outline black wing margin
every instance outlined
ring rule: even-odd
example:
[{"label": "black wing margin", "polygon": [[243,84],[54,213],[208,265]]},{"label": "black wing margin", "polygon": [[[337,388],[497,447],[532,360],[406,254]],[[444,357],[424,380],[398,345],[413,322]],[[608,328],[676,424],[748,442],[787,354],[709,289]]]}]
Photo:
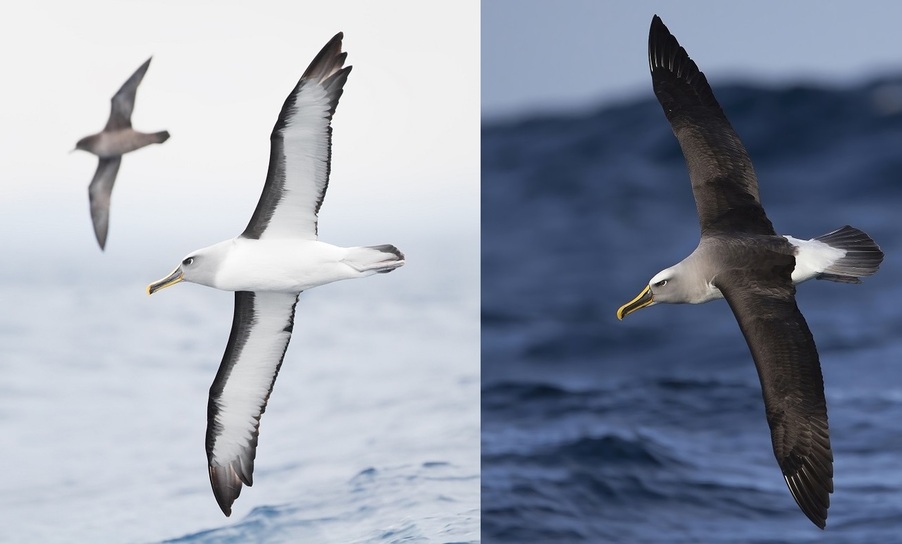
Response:
[{"label": "black wing margin", "polygon": [[243,484],[251,487],[261,417],[264,412],[291,337],[298,294],[273,292],[236,292],[233,322],[229,340],[218,372],[210,389],[206,443],[210,479],[215,498],[226,517],[231,514],[231,506],[240,494]]},{"label": "black wing margin", "polygon": [[[340,31],[317,54],[285,101],[271,135],[271,151],[266,181],[255,211],[241,237],[259,239],[266,234],[281,237],[300,237],[316,239],[318,227],[318,213],[323,202],[331,173],[331,147],[332,131],[331,122],[352,66],[342,67],[348,54],[341,51],[343,35]],[[322,95],[314,87],[322,87]]]}]

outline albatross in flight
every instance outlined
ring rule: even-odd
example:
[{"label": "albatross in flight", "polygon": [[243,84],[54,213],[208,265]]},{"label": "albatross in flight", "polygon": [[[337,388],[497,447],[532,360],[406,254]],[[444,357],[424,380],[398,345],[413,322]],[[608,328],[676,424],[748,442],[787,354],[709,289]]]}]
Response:
[{"label": "albatross in flight", "polygon": [[317,218],[329,180],[331,152],[331,121],[351,68],[343,66],[347,54],[342,52],[342,33],[336,34],[315,57],[285,101],[271,135],[271,150],[268,172],[260,199],[247,227],[239,236],[190,253],[170,275],[147,286],[148,295],[184,280],[236,293],[232,326],[225,352],[209,393],[206,442],[210,482],[216,499],[226,517],[244,485],[251,485],[260,422],[292,333],[296,305],[300,292],[331,282],[389,272],[405,264],[404,255],[392,245],[344,248],[317,241]]},{"label": "albatross in flight", "polygon": [[759,201],[757,178],[746,150],[721,109],[704,76],[657,15],[651,22],[648,51],[654,91],[685,155],[701,228],[701,239],[696,249],[684,260],[654,275],[640,294],[617,310],[618,319],[655,303],[702,303],[725,297],[749,346],[759,375],[775,456],[791,493],[801,510],[817,527],[825,528],[833,475],[833,458],[830,444],[822,376],[814,339],[795,301],[795,284],[814,278],[857,284],[860,277],[875,274],[884,257],[881,249],[863,231],[847,226],[807,241],[776,234]]},{"label": "albatross in flight", "polygon": [[132,128],[131,121],[137,90],[151,62],[150,57],[136,70],[111,99],[111,111],[107,124],[101,132],[83,138],[77,142],[75,150],[83,150],[97,155],[99,160],[96,172],[89,186],[90,209],[96,238],[103,251],[107,239],[111,194],[119,169],[122,155],[154,143],[163,143],[170,137],[168,131],[149,133],[138,132]]}]

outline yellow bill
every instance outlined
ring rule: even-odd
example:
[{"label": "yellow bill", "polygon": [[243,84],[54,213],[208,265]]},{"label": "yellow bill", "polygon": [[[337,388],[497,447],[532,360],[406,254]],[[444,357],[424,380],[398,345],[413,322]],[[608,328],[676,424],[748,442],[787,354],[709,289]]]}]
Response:
[{"label": "yellow bill", "polygon": [[183,275],[180,267],[174,270],[171,274],[164,278],[148,285],[147,290],[148,295],[151,295],[160,290],[175,284],[183,280]]},{"label": "yellow bill", "polygon": [[646,286],[642,292],[629,302],[620,307],[617,312],[617,316],[618,320],[622,320],[626,316],[633,312],[643,308],[652,304],[654,301],[653,295],[651,291],[650,286]]}]

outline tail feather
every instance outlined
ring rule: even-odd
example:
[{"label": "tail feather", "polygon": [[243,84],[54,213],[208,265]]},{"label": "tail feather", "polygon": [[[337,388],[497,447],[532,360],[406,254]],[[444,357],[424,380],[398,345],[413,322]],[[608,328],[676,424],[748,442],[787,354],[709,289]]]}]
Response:
[{"label": "tail feather", "polygon": [[884,254],[878,245],[865,232],[847,225],[830,233],[814,238],[834,248],[846,251],[845,255],[826,268],[816,278],[847,283],[860,283],[860,277],[869,276],[875,273],[884,259]]},{"label": "tail feather", "polygon": [[348,255],[342,261],[360,272],[387,273],[405,264],[405,257],[403,253],[394,246],[389,244],[383,245],[351,248]]}]

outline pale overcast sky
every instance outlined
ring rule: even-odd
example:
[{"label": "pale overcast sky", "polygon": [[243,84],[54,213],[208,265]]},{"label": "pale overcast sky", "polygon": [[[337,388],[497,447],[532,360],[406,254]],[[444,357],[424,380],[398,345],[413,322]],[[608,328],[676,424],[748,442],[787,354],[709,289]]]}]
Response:
[{"label": "pale overcast sky", "polygon": [[729,2],[718,0],[691,0],[676,2],[573,0],[558,2],[542,0],[483,0],[482,7],[482,113],[485,118],[497,118],[539,110],[573,110],[623,98],[652,97],[647,64],[647,36],[652,15],[658,14],[714,84],[724,81],[747,80],[775,83],[803,80],[847,84],[876,73],[902,72],[902,47],[899,36],[899,22],[902,18],[902,2],[883,0],[856,3],[840,0]]},{"label": "pale overcast sky", "polygon": [[111,96],[147,57],[154,57],[137,94],[132,126],[141,131],[170,130],[171,140],[125,156],[113,194],[108,253],[138,240],[136,235],[189,237],[172,250],[174,259],[190,250],[241,233],[257,201],[268,166],[269,136],[284,100],[318,50],[338,31],[344,31],[344,46],[353,69],[334,118],[332,179],[319,223],[324,241],[348,245],[366,244],[370,237],[343,237],[344,230],[360,233],[360,226],[405,229],[414,234],[466,224],[479,235],[479,3],[475,0],[428,2],[409,0],[260,1],[94,0],[21,2],[0,21],[3,80],[0,141],[1,226],[7,231],[27,227],[31,245],[56,244],[76,230],[79,249],[97,251],[89,221],[87,189],[98,159],[84,152],[69,153],[78,139],[102,129],[108,119]]}]

